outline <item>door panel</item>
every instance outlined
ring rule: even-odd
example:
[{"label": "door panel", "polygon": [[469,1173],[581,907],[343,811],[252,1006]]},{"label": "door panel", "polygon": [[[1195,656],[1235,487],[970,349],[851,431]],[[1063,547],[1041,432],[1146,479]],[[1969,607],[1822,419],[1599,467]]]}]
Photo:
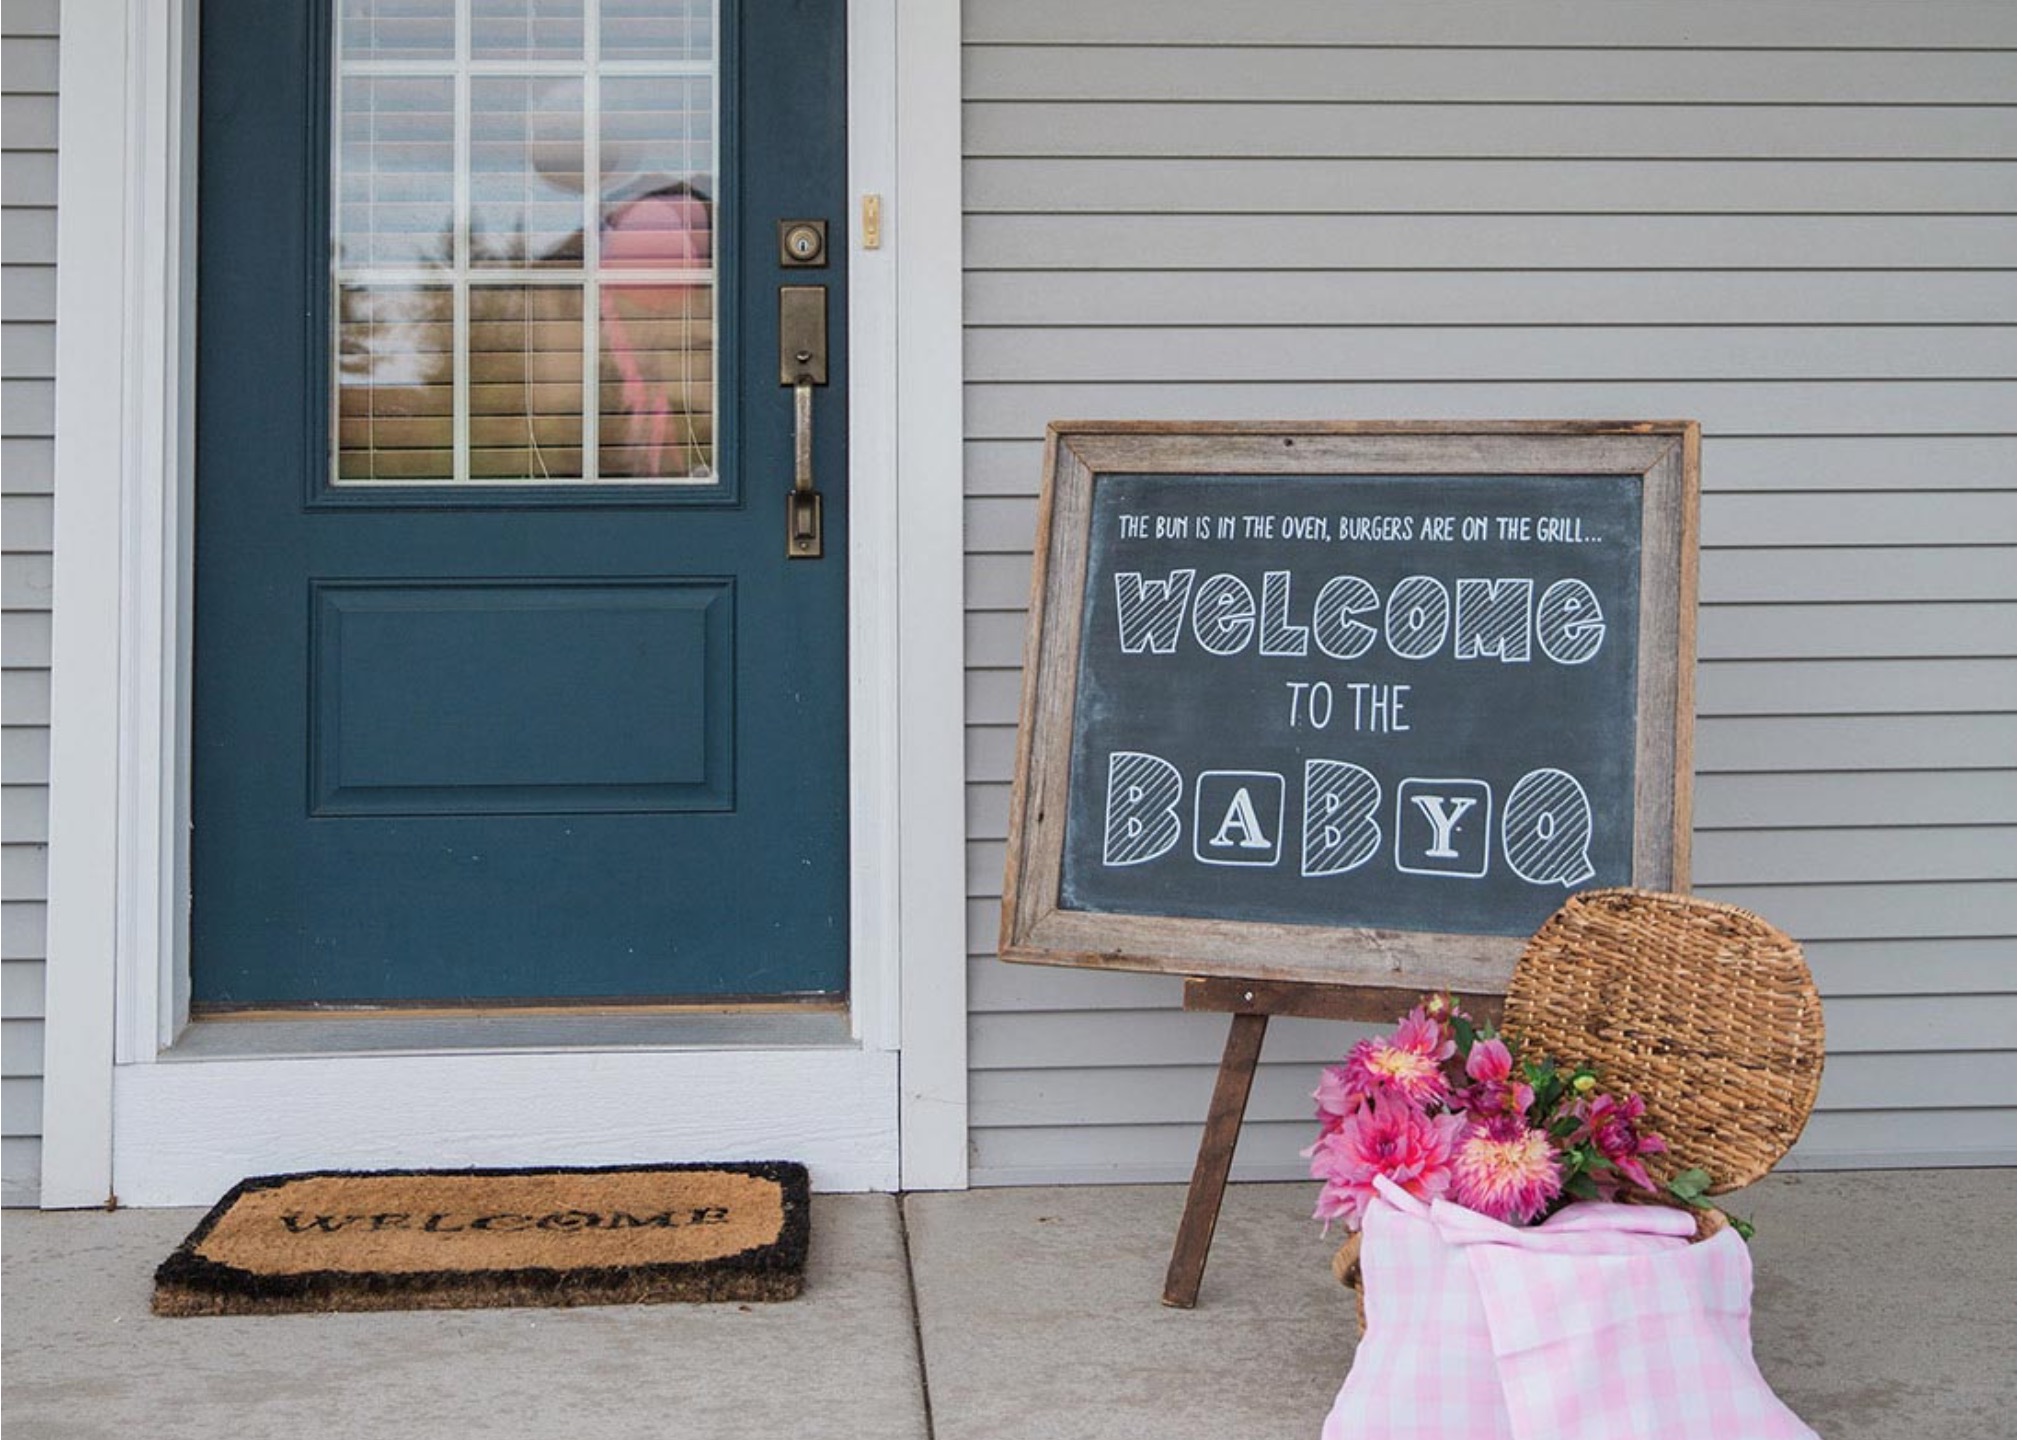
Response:
[{"label": "door panel", "polygon": [[[203,13],[192,875],[193,989],[200,1006],[839,995],[847,977],[845,254],[816,270],[780,267],[776,221],[818,217],[844,233],[843,10],[810,0],[688,4],[646,0],[333,0],[206,0]],[[828,287],[830,381],[814,393],[814,469],[825,495],[825,559],[787,560],[783,495],[794,479],[794,394],[778,382],[777,289],[787,281]]]},{"label": "door panel", "polygon": [[[732,762],[734,589],[729,579],[626,583],[320,584],[315,588],[312,634],[312,816],[732,811]],[[538,667],[518,663],[527,654],[547,657]]]}]

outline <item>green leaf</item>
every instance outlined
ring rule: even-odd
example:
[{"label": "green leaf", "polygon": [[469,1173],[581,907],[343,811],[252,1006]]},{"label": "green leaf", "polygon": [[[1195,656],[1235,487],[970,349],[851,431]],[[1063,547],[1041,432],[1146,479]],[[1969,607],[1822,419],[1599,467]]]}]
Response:
[{"label": "green leaf", "polygon": [[1453,1017],[1452,1024],[1456,1042],[1456,1058],[1464,1066],[1479,1036],[1475,1026],[1464,1016],[1456,1013]]},{"label": "green leaf", "polygon": [[1745,1242],[1752,1242],[1756,1233],[1756,1228],[1750,1220],[1735,1216],[1729,1212],[1723,1212],[1728,1214],[1728,1218],[1732,1226]]},{"label": "green leaf", "polygon": [[1594,1182],[1589,1176],[1582,1174],[1575,1174],[1567,1177],[1564,1183],[1564,1191],[1582,1199],[1598,1199],[1598,1190]]},{"label": "green leaf", "polygon": [[1712,1183],[1712,1177],[1705,1169],[1696,1167],[1682,1172],[1672,1178],[1667,1188],[1675,1196],[1689,1203],[1701,1199]]}]

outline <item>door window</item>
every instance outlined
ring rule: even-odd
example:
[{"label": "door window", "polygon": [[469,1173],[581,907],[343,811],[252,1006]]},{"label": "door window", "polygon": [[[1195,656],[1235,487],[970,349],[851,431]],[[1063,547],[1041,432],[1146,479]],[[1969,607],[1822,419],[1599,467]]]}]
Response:
[{"label": "door window", "polygon": [[340,0],[334,37],[332,479],[337,486],[471,484],[710,484],[716,479],[717,39],[716,0]]}]

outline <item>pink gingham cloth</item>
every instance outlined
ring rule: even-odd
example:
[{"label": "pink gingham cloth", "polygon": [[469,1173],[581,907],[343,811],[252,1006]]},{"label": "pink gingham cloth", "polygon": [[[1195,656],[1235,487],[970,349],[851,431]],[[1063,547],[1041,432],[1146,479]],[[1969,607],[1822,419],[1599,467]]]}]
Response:
[{"label": "pink gingham cloth", "polygon": [[1766,1440],[1818,1440],[1774,1395],[1754,1365],[1749,1330],[1752,1271],[1746,1246],[1731,1229],[1692,1245],[1693,1218],[1662,1207],[1575,1203],[1537,1227],[1516,1228],[1440,1200],[1427,1205],[1379,1178],[1379,1197],[1365,1217],[1362,1265],[1369,1327],[1322,1432],[1323,1440]]}]

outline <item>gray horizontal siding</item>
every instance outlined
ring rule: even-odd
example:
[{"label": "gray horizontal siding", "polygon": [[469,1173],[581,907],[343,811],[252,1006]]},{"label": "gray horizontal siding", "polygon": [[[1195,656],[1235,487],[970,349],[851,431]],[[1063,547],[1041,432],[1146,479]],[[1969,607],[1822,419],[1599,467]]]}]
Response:
[{"label": "gray horizontal siding", "polygon": [[[1162,1125],[1112,1125],[977,1127],[972,1138],[972,1175],[977,1185],[1171,1181],[1189,1174],[1200,1139],[1200,1121]],[[1866,1168],[1917,1167],[1958,1163],[1962,1157],[1982,1157],[1981,1164],[2005,1163],[2015,1149],[2015,1112],[2012,1106],[1994,1105],[1976,1108],[1827,1111],[1815,1113],[1786,1168]],[[1315,1130],[1311,1119],[1269,1121],[1254,1118],[1242,1129],[1231,1174],[1235,1180],[1303,1178],[1303,1161],[1288,1165],[1282,1157],[1310,1144]]]},{"label": "gray horizontal siding", "polygon": [[[1874,161],[1824,160],[1766,165],[1753,160],[1589,160],[1575,164],[1524,159],[1448,160],[1434,176],[1415,160],[1227,158],[1217,164],[1213,185],[1203,185],[1193,160],[1050,157],[970,159],[964,167],[966,204],[971,214],[1364,214],[1418,213],[1523,214],[1866,214],[1871,207]],[[1899,161],[1892,166],[1890,203],[1895,214],[2000,214],[2003,198],[2013,207],[2014,167],[1999,161]]]},{"label": "gray horizontal siding", "polygon": [[[1982,994],[1989,965],[2001,962],[2008,942],[1998,938],[1946,938],[1909,941],[1890,939],[1815,941],[1807,949],[1807,960],[1827,998],[1909,995],[1923,997]],[[970,961],[969,979],[973,1004],[983,1013],[1157,1009],[1169,997],[1171,982],[1163,977],[1082,972],[1069,967],[1009,966],[983,955]]]},{"label": "gray horizontal siding", "polygon": [[57,7],[53,0],[9,0],[0,23],[0,95],[5,151],[0,167],[0,427],[0,666],[0,970],[0,1197],[6,1204],[32,1204],[39,1190],[44,937],[47,860],[48,649],[53,515],[53,385],[55,350]]},{"label": "gray horizontal siding", "polygon": [[1528,158],[1560,151],[1572,157],[1600,159],[1909,160],[1982,160],[2014,158],[2013,111],[2000,105],[1958,107],[1562,105],[1346,104],[1324,106],[1260,99],[1241,105],[1204,105],[1191,102],[1090,102],[974,103],[967,111],[964,148],[972,157],[1098,156],[1220,159],[1267,158],[1296,153],[1308,158]]},{"label": "gray horizontal siding", "polygon": [[[1855,504],[1866,505],[1870,492],[1968,491],[1977,490],[2013,491],[2018,452],[2014,436],[1861,435],[1857,437],[1718,437],[1705,442],[1704,505],[1725,504],[1713,497],[1735,492],[1862,492]],[[1037,495],[1042,445],[1036,438],[969,443],[965,448],[965,480],[970,497]],[[2015,289],[2011,277],[2003,285],[2011,302]]]},{"label": "gray horizontal siding", "polygon": [[1601,65],[1554,47],[1520,48],[1483,44],[1412,48],[1384,46],[1249,45],[1237,64],[1225,45],[1029,45],[982,41],[975,32],[993,22],[978,16],[964,60],[964,95],[973,102],[1209,102],[1249,104],[1266,95],[1278,103],[1617,104],[1638,105],[2003,105],[2014,100],[2015,68],[2002,51],[1907,51],[1835,55],[1801,51],[1614,50]]},{"label": "gray horizontal siding", "polygon": [[1077,384],[1041,380],[968,385],[965,400],[966,423],[973,438],[1017,438],[1041,432],[1051,419],[1071,415],[1127,415],[1150,420],[1184,419],[1258,412],[1292,420],[1395,415],[1429,420],[1470,419],[1486,414],[1640,416],[1676,413],[1691,416],[1724,435],[1850,435],[1881,424],[1894,434],[2008,434],[2015,416],[2011,381],[1823,381],[1795,378],[1776,382],[1624,380],[1464,382],[1271,382],[1149,383],[1123,379]]},{"label": "gray horizontal siding", "polygon": [[[1285,272],[1251,269],[1220,269],[1208,280],[1186,271],[1093,269],[1055,274],[1025,270],[967,272],[964,309],[970,326],[1045,325],[1068,331],[1111,325],[1324,326],[1365,325],[1560,325],[1575,317],[1582,325],[1718,325],[1737,330],[1758,325],[1945,324],[2013,323],[2016,293],[2012,275],[1997,270],[1648,272],[1635,270],[1471,272],[1343,269]],[[970,229],[984,228],[980,218],[971,216]]]},{"label": "gray horizontal siding", "polygon": [[[2016,887],[2009,881],[1984,882],[1898,882],[1834,885],[1756,885],[1723,887],[1717,897],[1776,917],[1778,923],[1810,945],[1828,941],[1913,941],[1965,939],[2002,941],[2012,958]],[[1000,911],[996,899],[972,899],[967,916],[967,939],[973,956],[985,956],[995,950]],[[1974,993],[2013,993],[2013,959],[2006,967],[1983,976]],[[1177,1003],[1176,987],[1170,980],[1160,982]],[[2006,783],[1997,777],[1989,777],[1989,784]]]},{"label": "gray horizontal siding", "polygon": [[968,225],[966,260],[978,269],[1339,270],[1350,256],[1359,270],[1765,270],[1970,269],[2014,248],[2013,219],[1998,216],[1568,215],[1166,215],[1150,226],[1139,215],[998,215]]},{"label": "gray horizontal siding", "polygon": [[[1015,1012],[976,1032],[970,1063],[976,1071],[1017,1071],[1035,1047],[1044,1046],[1064,1068],[1131,1069],[1172,1064],[1205,1045],[1209,1056],[1216,1054],[1227,1022],[1215,1016],[1174,1011]],[[2012,1051],[2016,1037],[2013,1005],[1961,1005],[1951,996],[1828,997],[1826,1020],[1837,1062],[1830,1069],[1855,1071],[1851,1057],[1916,1052],[1923,1046],[1943,1047],[1947,1055],[1926,1057],[1937,1075],[1947,1060],[1961,1051]],[[1342,1026],[1316,1021],[1274,1023],[1268,1054],[1274,1062],[1305,1066],[1304,1094],[1310,1095],[1319,1066],[1340,1059]],[[1944,1108],[1945,1087],[1932,1085],[1909,1108]],[[1835,1080],[1845,1093],[1858,1092],[1859,1083]],[[1202,1111],[1166,1116],[1175,1121],[1200,1118]]]},{"label": "gray horizontal siding", "polygon": [[[1205,45],[1221,50],[1266,46],[1524,50],[1660,50],[1682,52],[1763,49],[1799,52],[1865,50],[2013,50],[2016,21],[2013,7],[1996,0],[1697,0],[1690,6],[1626,0],[1438,0],[1342,5],[1306,0],[1237,12],[1219,0],[1141,0],[1133,4],[1092,5],[1083,0],[972,0],[964,9],[964,41],[972,46],[1018,43],[1050,46]],[[1567,70],[1594,64],[1595,56],[1567,56]]]},{"label": "gray horizontal siding", "polygon": [[1056,331],[1040,326],[978,329],[967,338],[964,375],[973,383],[1015,382],[1043,366],[1055,379],[1095,381],[1125,373],[1139,382],[1196,381],[1249,384],[1286,381],[1494,380],[1510,374],[1577,380],[1636,373],[1648,378],[1691,380],[1886,379],[2012,379],[2016,352],[2010,336],[1996,327],[1761,327],[1737,331],[1708,327],[1536,327],[1507,328],[1371,326],[1352,329],[1259,326],[1251,328],[1157,326],[1090,329],[1076,332],[1072,347],[1063,351]]},{"label": "gray horizontal siding", "polygon": [[[2015,498],[2014,13],[2006,4],[1816,3],[1300,3],[1240,10],[1196,0],[1092,6],[1071,0],[969,5],[965,15],[967,800],[973,1156],[978,1182],[1179,1178],[1190,1167],[1222,1037],[1222,1022],[1180,1012],[1173,980],[999,964],[994,949],[1043,426],[1053,418],[1696,417],[1705,427],[1694,845],[1698,888],[1762,911],[1802,938],[1827,1003],[1831,1054],[1821,1103],[1795,1164],[2010,1160],[2014,1147]],[[1238,1158],[1239,1174],[1298,1175],[1315,1070],[1356,1032],[1308,1021],[1274,1024]]]},{"label": "gray horizontal siding", "polygon": [[[1188,1124],[1204,1113],[1214,1075],[1212,1066],[1098,1066],[1052,1070],[1041,1087],[1019,1082],[1016,1074],[984,1069],[977,1074],[970,1101],[978,1123],[986,1127],[1087,1124],[1101,1126]],[[1939,1088],[1983,1095],[1991,1106],[2015,1104],[2015,1069],[2010,1051],[1992,1050],[1954,1051],[1941,1056],[1883,1053],[1844,1057],[1820,1092],[1820,1105],[1829,1110],[1890,1108],[1897,1096]],[[1311,1114],[1315,1067],[1325,1061],[1292,1051],[1261,1066],[1251,1100],[1253,1118],[1260,1123],[1307,1121]]]}]

